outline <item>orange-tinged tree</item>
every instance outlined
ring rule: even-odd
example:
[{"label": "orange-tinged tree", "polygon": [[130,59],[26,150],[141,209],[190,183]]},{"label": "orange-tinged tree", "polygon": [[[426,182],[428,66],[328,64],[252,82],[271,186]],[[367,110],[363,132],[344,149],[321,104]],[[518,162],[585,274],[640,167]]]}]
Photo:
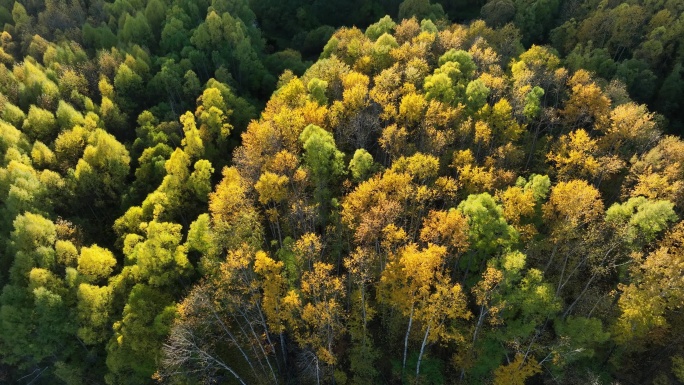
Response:
[{"label": "orange-tinged tree", "polygon": [[525,385],[526,379],[536,374],[541,372],[541,365],[532,357],[525,359],[524,355],[518,353],[513,361],[509,362],[507,365],[503,365],[497,368],[494,373],[494,385],[501,385],[508,384],[513,385]]},{"label": "orange-tinged tree", "polygon": [[305,349],[300,357],[305,363],[305,375],[310,376],[319,384],[331,375],[325,370],[334,366],[339,360],[334,350],[333,346],[344,333],[344,321],[347,315],[342,306],[342,301],[345,295],[343,288],[344,278],[332,276],[333,266],[322,262],[314,262],[312,270],[304,273],[301,282],[301,292],[290,291],[284,299],[285,306],[291,314],[287,318],[289,322],[289,326],[301,348]]},{"label": "orange-tinged tree", "polygon": [[263,230],[259,220],[259,216],[254,206],[247,197],[249,186],[236,168],[225,167],[223,171],[223,178],[209,197],[209,209],[212,218],[213,228],[217,235],[217,240],[220,250],[231,249],[245,242],[251,245],[257,246],[261,244],[263,237]]},{"label": "orange-tinged tree", "polygon": [[579,129],[561,137],[557,146],[557,150],[548,154],[548,159],[555,164],[559,179],[564,180],[583,178],[590,179],[594,177],[600,172],[601,164],[595,155],[598,149],[597,141],[589,137],[588,133],[583,129]]},{"label": "orange-tinged tree", "polygon": [[684,233],[684,227],[680,221],[666,236],[660,246],[646,256],[636,259],[631,271],[631,283],[620,286],[622,292],[618,303],[621,313],[614,327],[619,343],[625,343],[645,337],[655,329],[660,328],[667,328],[668,322],[674,316],[673,311],[679,307],[684,300],[681,279],[681,275],[684,270],[684,261],[681,256],[682,240]]},{"label": "orange-tinged tree", "polygon": [[[582,180],[572,180],[568,182],[561,182],[551,188],[548,201],[542,206],[543,216],[550,227],[549,235],[553,248],[546,262],[547,269],[552,268],[554,273],[558,278],[557,294],[569,283],[580,279],[579,273],[585,268],[589,267],[589,259],[601,255],[595,263],[600,266],[615,256],[619,243],[600,241],[604,208],[599,191]],[[606,246],[606,251],[593,254],[595,250],[589,249],[579,252],[581,247],[599,249]],[[556,254],[560,254],[562,262],[555,262]],[[594,282],[592,277],[587,283]]]},{"label": "orange-tinged tree", "polygon": [[453,208],[448,211],[430,211],[424,220],[420,235],[421,241],[447,247],[450,252],[457,253],[465,251],[469,247],[468,231],[469,231],[467,218],[462,213]]},{"label": "orange-tinged tree", "polygon": [[633,197],[642,196],[651,199],[666,199],[675,203],[680,208],[682,204],[682,188],[681,171],[684,164],[682,157],[684,153],[684,142],[672,136],[666,136],[659,141],[657,145],[637,158],[632,159],[629,173],[623,186],[623,194]]},{"label": "orange-tinged tree", "polygon": [[565,237],[577,234],[576,231],[580,230],[585,226],[598,219],[603,214],[604,208],[599,191],[582,180],[573,180],[566,182],[561,182],[552,187],[548,202],[543,207],[544,215],[545,219],[549,221],[552,226],[552,235],[557,238],[561,239]]},{"label": "orange-tinged tree", "polygon": [[278,175],[274,173],[266,171],[260,177],[254,187],[259,195],[259,202],[266,207],[266,215],[269,221],[273,224],[276,236],[281,243],[283,237],[280,222],[280,214],[278,209],[278,205],[287,198],[289,178],[283,175]]},{"label": "orange-tinged tree", "polygon": [[609,121],[610,111],[610,99],[603,92],[597,84],[591,80],[589,73],[583,70],[579,70],[568,80],[568,85],[572,91],[570,98],[565,104],[562,113],[569,127],[594,126],[599,129],[606,127]]},{"label": "orange-tinged tree", "polygon": [[460,338],[460,333],[449,328],[447,323],[460,318],[466,319],[472,316],[466,307],[466,303],[459,284],[452,284],[445,265],[446,247],[429,244],[427,248],[421,249],[415,244],[410,244],[395,254],[381,276],[380,296],[381,300],[401,311],[404,316],[408,318],[408,324],[404,339],[404,348],[402,366],[402,375],[405,370],[409,338],[414,322],[419,322],[423,333],[423,337],[416,370],[416,378],[420,372],[420,364],[427,343],[452,341]]}]

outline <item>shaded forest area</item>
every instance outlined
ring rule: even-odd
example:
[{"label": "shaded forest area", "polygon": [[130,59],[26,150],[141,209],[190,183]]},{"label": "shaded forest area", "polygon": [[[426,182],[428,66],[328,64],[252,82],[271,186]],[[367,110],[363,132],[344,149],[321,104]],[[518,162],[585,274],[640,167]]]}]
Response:
[{"label": "shaded forest area", "polygon": [[538,0],[496,0],[484,1],[448,0],[440,1],[414,0],[354,1],[252,0],[250,4],[268,41],[279,49],[293,48],[300,51],[305,58],[314,59],[319,55],[321,45],[337,27],[354,25],[363,29],[387,14],[397,21],[414,16],[419,20],[428,18],[439,26],[446,27],[451,22],[468,22],[481,17],[490,27],[499,28],[511,22],[519,30],[521,43],[527,48],[532,44],[544,44],[554,48],[568,70],[586,69],[608,82],[615,80],[624,83],[633,99],[664,115],[667,119],[663,124],[668,132],[681,135],[683,128],[682,102],[680,96],[684,90],[684,74],[681,64],[684,60],[684,50],[681,43],[684,38],[684,4],[679,0],[658,1]]},{"label": "shaded forest area", "polygon": [[677,136],[682,128],[683,1],[497,0],[487,2],[406,0],[355,1],[189,0],[0,0],[0,330],[0,383],[23,384],[633,384],[681,384],[684,380],[684,141]]}]

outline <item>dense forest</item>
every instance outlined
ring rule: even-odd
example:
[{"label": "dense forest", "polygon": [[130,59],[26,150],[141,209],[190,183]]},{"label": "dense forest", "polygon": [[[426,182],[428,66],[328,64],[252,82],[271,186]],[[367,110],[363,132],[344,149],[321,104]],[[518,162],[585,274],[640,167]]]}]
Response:
[{"label": "dense forest", "polygon": [[684,21],[684,0],[545,0],[313,0],[0,0],[0,383],[15,384],[548,384],[684,384],[684,219]]}]

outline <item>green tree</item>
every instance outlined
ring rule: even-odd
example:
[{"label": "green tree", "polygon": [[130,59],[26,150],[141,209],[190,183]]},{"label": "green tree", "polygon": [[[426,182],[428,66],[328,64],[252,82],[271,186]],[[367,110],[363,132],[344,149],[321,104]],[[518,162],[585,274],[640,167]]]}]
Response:
[{"label": "green tree", "polygon": [[109,250],[94,245],[91,247],[83,247],[78,258],[78,273],[87,281],[91,283],[96,283],[104,279],[109,278],[116,264],[116,260],[113,255]]},{"label": "green tree", "polygon": [[31,105],[26,119],[23,124],[23,129],[26,134],[33,139],[40,140],[44,142],[50,142],[57,133],[58,124],[52,112],[33,105]]},{"label": "green tree", "polygon": [[373,170],[374,167],[373,156],[364,149],[357,149],[354,154],[349,164],[349,169],[353,178],[357,181],[362,181],[369,177]]},{"label": "green tree", "polygon": [[166,18],[166,5],[163,1],[159,0],[152,0],[147,2],[144,13],[146,19],[151,30],[154,35],[154,42],[159,41],[161,34],[162,27]]},{"label": "green tree", "polygon": [[365,35],[370,39],[374,41],[384,34],[392,32],[396,25],[396,24],[388,14],[383,17],[375,23],[367,27],[365,31]]},{"label": "green tree", "polygon": [[103,343],[110,337],[113,312],[113,296],[112,287],[108,286],[101,287],[82,282],[78,287],[78,294],[77,292],[78,303],[76,308],[79,319],[79,327],[77,333],[78,337],[82,339],[85,344],[92,345]]},{"label": "green tree", "polygon": [[668,201],[651,201],[643,197],[635,197],[622,204],[614,203],[606,212],[606,221],[617,226],[627,226],[625,236],[627,241],[638,245],[652,241],[657,235],[668,227],[668,222],[673,222],[677,220],[677,216],[673,209],[674,205]]},{"label": "green tree", "polygon": [[435,21],[445,17],[444,10],[440,4],[431,4],[429,0],[405,0],[400,4],[398,17],[400,20],[415,17],[419,20],[426,19],[435,20]]},{"label": "green tree", "polygon": [[127,14],[124,18],[123,26],[120,31],[119,34],[120,39],[127,42],[144,46],[151,46],[154,42],[154,35],[149,23],[143,12],[137,12],[134,16]]},{"label": "green tree", "polygon": [[466,98],[465,103],[472,111],[476,111],[486,104],[488,95],[489,97],[490,90],[481,80],[477,79],[468,83],[465,94]]},{"label": "green tree", "polygon": [[466,253],[466,257],[461,259],[460,264],[461,268],[465,270],[465,276],[469,275],[470,271],[482,271],[482,264],[488,259],[506,252],[517,243],[519,233],[505,221],[503,208],[497,204],[493,197],[486,193],[475,195],[471,195],[459,204],[458,210],[468,218],[470,250]]},{"label": "green tree", "polygon": [[137,99],[142,95],[144,90],[142,77],[135,72],[124,63],[122,63],[119,67],[114,78],[114,87],[117,97],[117,105],[120,106],[125,113],[129,113],[133,112],[137,105]]},{"label": "green tree", "polygon": [[121,319],[113,324],[114,333],[107,345],[107,366],[109,370],[105,377],[106,384],[147,384],[156,369],[161,356],[161,347],[170,328],[176,313],[176,307],[168,293],[153,287],[140,283],[133,287],[128,297]]},{"label": "green tree", "polygon": [[129,171],[130,158],[127,149],[110,134],[101,129],[97,129],[88,136],[88,144],[85,148],[83,155],[76,165],[73,175],[75,185],[75,205],[89,207],[107,211],[111,210],[111,205],[116,204],[125,187]]},{"label": "green tree", "polygon": [[311,172],[316,184],[315,198],[320,205],[323,213],[328,204],[330,197],[329,185],[335,178],[344,174],[344,154],[337,149],[333,135],[329,132],[315,125],[308,125],[302,132],[299,137],[305,152],[304,157],[304,161],[308,168]]},{"label": "green tree", "polygon": [[187,275],[193,270],[187,258],[187,251],[181,243],[181,226],[173,223],[151,221],[144,225],[145,236],[130,233],[126,238],[124,244],[124,251],[126,255],[129,274],[138,282],[143,282],[152,287],[170,287],[182,277]]},{"label": "green tree", "polygon": [[85,119],[83,115],[79,112],[72,106],[66,102],[60,99],[56,112],[56,117],[59,127],[63,130],[72,128],[76,125],[85,125]]}]

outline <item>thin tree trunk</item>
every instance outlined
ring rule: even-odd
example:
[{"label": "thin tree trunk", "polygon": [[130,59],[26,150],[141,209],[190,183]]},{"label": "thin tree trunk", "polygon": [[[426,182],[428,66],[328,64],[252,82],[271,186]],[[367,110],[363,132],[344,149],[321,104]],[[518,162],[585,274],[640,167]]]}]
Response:
[{"label": "thin tree trunk", "polygon": [[211,360],[212,360],[218,365],[228,371],[243,385],[247,385],[241,377],[230,367],[223,362],[217,359],[211,355],[207,353],[202,350],[199,350],[201,353]]},{"label": "thin tree trunk", "polygon": [[361,283],[361,295],[362,307],[363,337],[363,346],[365,346],[366,342],[367,317],[365,305],[365,285]]},{"label": "thin tree trunk", "polygon": [[[473,349],[479,333],[479,329],[480,329],[483,323],[485,315],[490,311],[486,310],[484,306],[480,306],[480,314],[478,317],[478,321],[476,325],[476,327],[473,334],[472,345],[473,343]],[[462,382],[465,376],[465,368],[462,368],[460,375],[460,379]]]},{"label": "thin tree trunk", "polygon": [[275,357],[275,361],[278,372],[280,373],[281,371],[280,365],[277,358],[275,346],[271,339],[269,330],[268,329],[268,325],[266,321],[262,310],[258,303],[257,302],[256,307],[260,317],[262,326],[264,330],[264,334],[270,347],[273,352]]},{"label": "thin tree trunk", "polygon": [[[249,321],[249,319],[246,314],[242,311],[237,311],[233,314],[233,318],[243,336],[249,340],[250,338],[249,333],[239,320],[237,315],[240,315],[245,321],[248,327],[251,328]],[[249,344],[251,348],[258,365],[260,366],[262,373],[266,373],[266,369],[261,359],[258,351],[256,345],[261,345],[257,338],[256,343],[251,343]],[[257,336],[254,334],[255,338]]]},{"label": "thin tree trunk", "polygon": [[[279,245],[281,248],[283,244],[282,237],[282,233],[280,224],[280,220],[279,216],[277,217],[276,218],[275,223],[277,232],[279,244]],[[274,204],[272,209],[275,210],[277,215],[277,209],[275,204]]]},{"label": "thin tree trunk", "polygon": [[545,267],[543,272],[546,273],[547,271],[550,267],[557,251],[558,247],[558,243],[554,243],[554,247],[548,261],[546,266]]},{"label": "thin tree trunk", "polygon": [[476,342],[479,331],[484,319],[484,316],[489,312],[485,310],[484,306],[481,306],[481,310],[478,319],[475,330],[473,334],[473,341],[472,339],[473,344]]},{"label": "thin tree trunk", "polygon": [[283,332],[282,332],[279,334],[281,346],[281,350],[283,357],[283,361],[286,368],[287,366],[287,357],[286,352],[285,341]]},{"label": "thin tree trunk", "polygon": [[529,165],[534,155],[535,149],[536,151],[536,146],[539,134],[540,134],[540,127],[541,123],[537,123],[534,134],[530,150],[527,161],[525,167],[527,170],[529,167]]},{"label": "thin tree trunk", "polygon": [[573,270],[568,273],[564,282],[560,285],[558,289],[558,293],[569,283],[572,278],[579,268],[583,266],[587,260],[586,257],[580,261],[573,269]]},{"label": "thin tree trunk", "polygon": [[407,354],[408,341],[413,319],[414,308],[412,305],[408,326],[405,337],[404,346],[403,358],[402,371],[402,377],[404,376],[406,364]]},{"label": "thin tree trunk", "polygon": [[[591,277],[587,282],[582,291],[575,300],[566,310],[563,315],[564,320],[572,309],[578,302],[583,296],[586,293],[594,279],[598,276],[598,273],[594,273]],[[616,246],[614,244],[604,255],[601,261],[600,260],[600,265],[603,265],[610,254]]]},{"label": "thin tree trunk", "polygon": [[[274,385],[278,383],[277,376],[270,362],[268,355],[265,350],[262,342],[258,335],[254,329],[251,323],[244,313],[243,316],[248,324],[250,331],[256,342],[272,375],[274,381]],[[263,334],[268,335],[267,331]]]},{"label": "thin tree trunk", "polygon": [[[251,361],[240,345],[237,340],[216,312],[216,310],[210,304],[210,308],[216,321],[218,322],[222,329],[230,339],[235,345],[238,350],[242,355],[250,367],[254,375],[258,377],[257,373]],[[210,299],[205,299],[208,301]]]},{"label": "thin tree trunk", "polygon": [[562,267],[560,275],[557,289],[556,296],[559,296],[560,291],[562,287],[562,284],[564,275],[568,260],[570,256],[569,253],[567,254]]},{"label": "thin tree trunk", "polygon": [[583,290],[573,302],[566,310],[563,314],[563,319],[564,319],[568,316],[570,312],[578,302],[583,296],[589,288],[594,279],[596,278],[597,274],[593,274],[583,289]]},{"label": "thin tree trunk", "polygon": [[418,358],[416,369],[416,383],[419,376],[419,372],[423,354],[426,345],[430,330],[430,326],[428,326],[423,340]]}]

